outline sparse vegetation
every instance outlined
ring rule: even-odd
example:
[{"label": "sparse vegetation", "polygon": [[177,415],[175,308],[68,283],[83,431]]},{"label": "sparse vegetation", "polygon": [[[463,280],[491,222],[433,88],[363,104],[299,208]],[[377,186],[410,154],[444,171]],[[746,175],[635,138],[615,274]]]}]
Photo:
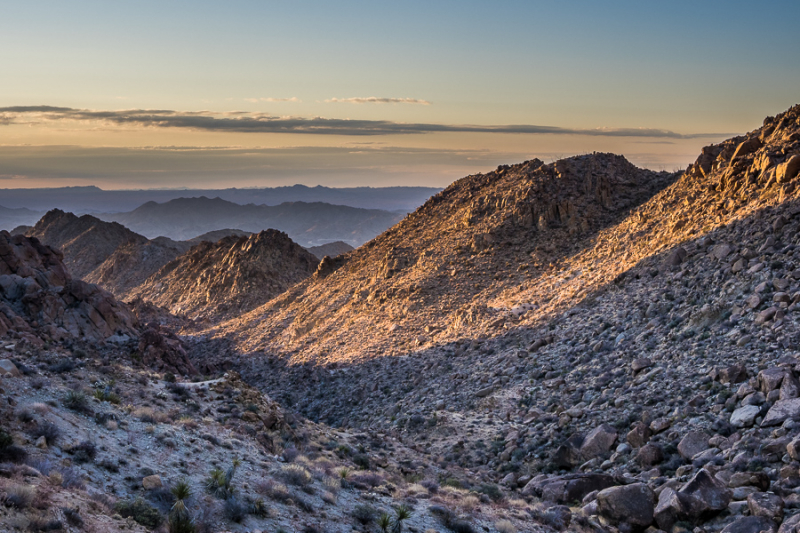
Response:
[{"label": "sparse vegetation", "polygon": [[91,410],[87,397],[82,391],[70,391],[63,397],[62,404],[69,409],[81,413],[89,413]]},{"label": "sparse vegetation", "polygon": [[115,505],[114,510],[120,514],[124,518],[131,517],[138,523],[151,529],[155,529],[163,522],[163,518],[156,508],[140,497],[133,500],[127,500],[119,502]]}]

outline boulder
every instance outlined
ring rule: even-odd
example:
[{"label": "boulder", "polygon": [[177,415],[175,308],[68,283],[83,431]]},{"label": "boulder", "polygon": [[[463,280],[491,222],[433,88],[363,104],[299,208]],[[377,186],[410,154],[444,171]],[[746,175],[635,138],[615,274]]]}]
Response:
[{"label": "boulder", "polygon": [[771,391],[779,388],[782,381],[786,373],[786,369],[777,367],[775,368],[767,369],[758,373],[758,385],[760,390],[766,395]]},{"label": "boulder", "polygon": [[784,502],[782,498],[774,493],[760,492],[750,494],[747,498],[748,507],[752,516],[764,517],[779,523],[783,520],[784,512]]},{"label": "boulder", "polygon": [[797,514],[785,520],[781,525],[777,533],[800,533],[800,514]]},{"label": "boulder", "polygon": [[537,496],[543,500],[561,504],[582,501],[587,494],[620,484],[616,478],[607,474],[585,473],[560,476],[542,480],[532,479],[522,490],[522,494],[526,496]]},{"label": "boulder", "polygon": [[800,420],[800,398],[796,398],[785,400],[778,400],[769,410],[760,425],[766,427],[780,425],[789,419],[796,420]]},{"label": "boulder", "polygon": [[747,372],[746,367],[742,364],[735,364],[720,370],[719,373],[719,381],[722,383],[730,383],[732,384],[739,383],[747,379]]},{"label": "boulder", "polygon": [[603,424],[590,432],[586,437],[580,449],[581,456],[586,460],[601,456],[609,452],[617,438],[617,433],[611,425]]},{"label": "boulder", "polygon": [[654,517],[659,529],[666,531],[671,531],[675,523],[680,520],[683,520],[692,515],[695,504],[692,496],[677,491],[668,487],[660,491],[657,504],[654,511]]},{"label": "boulder", "polygon": [[151,490],[163,487],[162,486],[162,481],[159,475],[151,475],[143,478],[142,481],[142,487],[146,490]]},{"label": "boulder", "polygon": [[683,438],[678,445],[678,452],[683,458],[689,460],[696,455],[708,449],[708,445],[709,435],[704,432],[694,431],[689,431]]},{"label": "boulder", "polygon": [[800,169],[800,155],[794,154],[787,161],[781,164],[776,167],[776,181],[779,183],[784,183],[789,181],[795,177]]},{"label": "boulder", "polygon": [[645,483],[635,483],[628,485],[611,487],[600,491],[597,496],[598,513],[615,523],[624,522],[640,528],[649,526],[654,521],[655,493]]},{"label": "boulder", "polygon": [[751,516],[738,518],[732,523],[722,529],[721,533],[753,533],[770,532],[774,533],[776,530],[776,525],[773,521],[763,517]]},{"label": "boulder", "polygon": [[641,447],[634,460],[643,468],[648,468],[659,464],[663,461],[664,457],[662,448],[656,444],[649,443]]},{"label": "boulder", "polygon": [[791,441],[787,446],[787,452],[792,459],[796,460],[800,460],[800,437],[797,437]]},{"label": "boulder", "polygon": [[646,444],[651,436],[652,432],[647,424],[643,422],[637,422],[634,426],[628,433],[626,437],[627,442],[634,448],[640,448]]},{"label": "boulder", "polygon": [[760,412],[760,408],[754,405],[746,405],[737,409],[731,414],[730,423],[732,426],[740,428],[749,427],[753,425],[756,418]]},{"label": "boulder", "polygon": [[732,498],[731,492],[717,479],[713,476],[705,468],[698,471],[678,492],[691,496],[693,500],[692,516],[696,516],[711,512],[718,512],[726,509]]},{"label": "boulder", "polygon": [[12,361],[8,360],[0,360],[0,377],[20,377],[21,374],[16,366]]}]

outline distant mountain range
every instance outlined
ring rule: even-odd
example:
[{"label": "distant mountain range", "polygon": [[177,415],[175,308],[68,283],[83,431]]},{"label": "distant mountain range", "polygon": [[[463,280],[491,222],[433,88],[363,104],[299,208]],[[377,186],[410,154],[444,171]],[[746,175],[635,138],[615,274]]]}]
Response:
[{"label": "distant mountain range", "polygon": [[[320,186],[313,187],[296,185],[285,187],[249,189],[145,190],[103,190],[95,186],[55,188],[23,189],[0,189],[0,206],[26,208],[38,212],[33,219],[18,224],[33,225],[46,211],[55,208],[76,213],[106,213],[130,211],[147,202],[166,202],[180,198],[217,197],[237,204],[250,204],[278,205],[287,202],[322,202],[353,207],[385,210],[406,213],[414,210],[442,189],[425,187],[378,187],[332,188]],[[5,214],[0,209],[0,224]]]},{"label": "distant mountain range", "polygon": [[247,232],[256,233],[268,229],[276,229],[287,233],[292,240],[305,247],[312,247],[336,241],[343,241],[356,247],[372,239],[403,218],[401,214],[375,209],[364,209],[318,202],[312,203],[294,202],[273,206],[249,204],[241,205],[218,198],[177,198],[164,203],[149,202],[128,213],[105,213],[96,215],[102,220],[119,222],[131,230],[149,238],[165,236],[175,240],[188,240],[202,234],[225,228],[235,228]]},{"label": "distant mountain range", "polygon": [[[33,226],[41,217],[43,213],[24,208],[10,208],[0,205],[0,229],[10,230],[18,226]],[[0,201],[5,201],[5,197],[0,193]]]}]

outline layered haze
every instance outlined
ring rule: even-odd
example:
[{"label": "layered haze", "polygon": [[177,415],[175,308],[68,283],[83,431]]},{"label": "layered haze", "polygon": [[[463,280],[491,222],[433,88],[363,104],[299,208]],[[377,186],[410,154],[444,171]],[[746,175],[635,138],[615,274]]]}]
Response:
[{"label": "layered haze", "polygon": [[[3,50],[4,88],[0,103],[0,188],[94,185],[107,189],[195,187],[213,189],[291,185],[363,186],[412,185],[443,187],[459,177],[535,157],[549,162],[574,153],[618,152],[639,166],[660,170],[683,169],[703,146],[745,131],[771,111],[792,105],[800,75],[796,33],[791,23],[800,12],[797,3],[774,1],[767,7],[780,17],[750,17],[738,2],[676,3],[645,8],[632,2],[555,4],[538,2],[404,4],[402,9],[359,2],[282,4],[245,2],[223,7],[211,2],[194,2],[191,8],[147,2],[128,6],[83,2],[68,7],[54,1],[5,7],[0,40]],[[755,48],[741,35],[771,35]]]}]

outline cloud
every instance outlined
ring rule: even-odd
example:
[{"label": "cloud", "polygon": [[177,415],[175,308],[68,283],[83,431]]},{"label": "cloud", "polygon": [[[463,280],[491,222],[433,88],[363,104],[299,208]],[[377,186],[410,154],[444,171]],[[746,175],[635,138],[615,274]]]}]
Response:
[{"label": "cloud", "polygon": [[390,98],[368,97],[355,97],[351,98],[332,98],[324,100],[327,103],[351,103],[355,104],[376,103],[382,104],[386,103],[399,104],[397,103],[408,104],[431,105],[431,102],[425,100],[410,98]]},{"label": "cloud", "polygon": [[156,128],[180,128],[201,131],[359,136],[401,135],[435,133],[494,133],[517,134],[577,135],[604,137],[633,137],[666,139],[723,138],[733,135],[725,133],[706,133],[682,134],[663,129],[641,128],[609,128],[581,129],[534,125],[470,125],[419,123],[406,123],[381,120],[358,120],[315,117],[275,116],[263,113],[252,113],[237,111],[228,112],[156,110],[131,109],[127,110],[91,110],[49,106],[12,106],[0,108],[0,125],[27,124],[44,124],[63,121],[67,121]]},{"label": "cloud", "polygon": [[273,102],[271,103],[280,102],[299,103],[303,101],[296,97],[284,98],[262,97],[259,98],[247,98],[243,100],[253,103],[264,102]]}]

